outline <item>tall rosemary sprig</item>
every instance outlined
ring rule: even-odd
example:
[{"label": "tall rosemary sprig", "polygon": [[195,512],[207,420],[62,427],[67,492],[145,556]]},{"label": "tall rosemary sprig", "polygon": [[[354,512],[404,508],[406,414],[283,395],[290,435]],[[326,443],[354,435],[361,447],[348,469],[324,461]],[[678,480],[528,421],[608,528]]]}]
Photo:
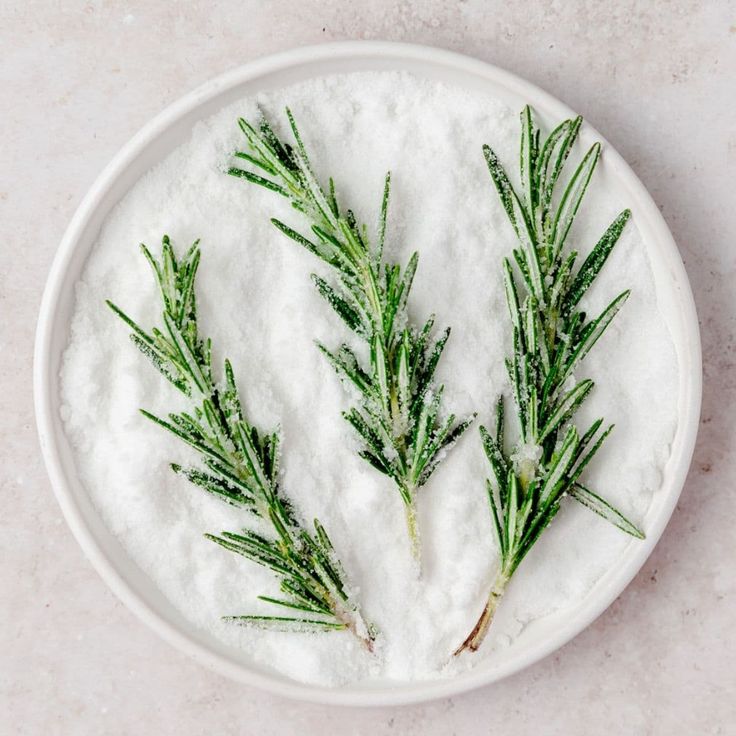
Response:
[{"label": "tall rosemary sprig", "polygon": [[301,524],[279,485],[279,453],[280,439],[278,431],[262,433],[249,423],[242,407],[230,361],[224,360],[224,380],[218,384],[213,373],[211,340],[199,337],[195,292],[195,279],[200,260],[198,241],[178,260],[168,237],[164,235],[161,259],[157,261],[145,245],[140,246],[155,275],[163,306],[163,329],[154,326],[148,333],[109,300],[106,304],[131,328],[131,340],[156,368],[192,402],[190,412],[172,413],[165,420],[142,409],[142,414],[198,451],[203,466],[186,468],[175,465],[171,467],[197,486],[232,505],[248,509],[262,520],[263,533],[246,529],[205,535],[208,539],[273,571],[280,580],[281,597],[257,596],[277,609],[287,610],[288,615],[237,615],[224,618],[237,623],[315,630],[350,630],[370,651],[373,638],[347,588],[343,570],[324,527],[315,518],[312,532]]},{"label": "tall rosemary sprig", "polygon": [[279,230],[331,266],[335,273],[331,284],[317,275],[311,275],[318,291],[351,330],[367,344],[368,361],[363,360],[345,343],[334,352],[317,344],[336,371],[359,391],[359,403],[343,414],[362,440],[361,456],[382,473],[392,478],[405,506],[407,527],[414,558],[419,558],[419,541],[416,516],[416,497],[418,489],[425,484],[446,453],[472,422],[472,417],[458,420],[454,413],[443,417],[442,404],[443,385],[435,385],[434,374],[450,333],[449,327],[433,340],[434,315],[421,326],[413,324],[408,315],[407,303],[419,257],[415,251],[404,269],[384,259],[384,245],[390,188],[390,174],[385,179],[376,243],[370,240],[367,227],[358,223],[352,211],[339,205],[332,177],[326,190],[319,184],[293,116],[287,108],[286,112],[296,146],[281,141],[263,116],[257,127],[242,119],[238,120],[249,150],[234,155],[261,173],[231,166],[229,173],[282,195],[307,219],[312,234],[305,236],[279,220],[271,219]]},{"label": "tall rosemary sprig", "polygon": [[512,387],[519,435],[511,452],[505,437],[504,396],[497,399],[494,431],[480,427],[483,444],[494,478],[486,481],[492,519],[500,557],[498,570],[482,614],[467,638],[454,653],[478,648],[486,634],[499,601],[516,569],[558,512],[565,495],[575,499],[627,533],[642,539],[644,534],[613,507],[581,482],[583,472],[614,427],[603,427],[603,419],[598,419],[582,433],[570,421],[595,386],[591,379],[576,380],[574,372],[628,298],[629,290],[621,291],[600,314],[591,319],[578,306],[608,258],[630,216],[630,210],[621,211],[577,270],[577,251],[565,249],[567,237],[600,155],[600,144],[594,144],[584,156],[555,205],[555,195],[564,164],[576,140],[582,118],[564,120],[540,145],[540,132],[527,105],[521,115],[521,194],[517,193],[492,149],[485,145],[484,154],[495,187],[519,241],[512,260],[503,258],[505,293],[512,324],[513,355],[505,362]]}]

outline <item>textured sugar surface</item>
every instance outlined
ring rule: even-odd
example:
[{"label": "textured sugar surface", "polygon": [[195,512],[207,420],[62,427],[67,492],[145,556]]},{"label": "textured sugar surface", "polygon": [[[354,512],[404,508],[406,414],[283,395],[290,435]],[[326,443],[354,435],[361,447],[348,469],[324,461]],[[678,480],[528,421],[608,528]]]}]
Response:
[{"label": "textured sugar surface", "polygon": [[[334,348],[344,337],[344,327],[316,293],[308,276],[321,265],[269,225],[271,215],[302,225],[281,198],[223,174],[231,152],[243,143],[235,118],[256,116],[257,104],[282,124],[285,104],[293,109],[319,176],[334,175],[339,195],[367,224],[376,222],[385,170],[393,172],[387,248],[403,264],[415,248],[421,255],[409,310],[419,322],[432,313],[454,329],[438,373],[446,388],[446,407],[460,414],[475,411],[487,422],[497,393],[508,390],[503,364],[510,333],[498,265],[515,244],[511,228],[493,190],[480,150],[490,142],[511,171],[515,171],[519,114],[493,99],[396,72],[323,78],[239,102],[194,127],[191,139],[141,179],[120,202],[104,225],[78,285],[72,337],[62,365],[63,414],[80,475],[104,521],[133,560],[187,619],[250,659],[304,682],[334,685],[373,678],[412,680],[448,676],[523,640],[525,631],[551,614],[575,608],[634,541],[571,501],[520,567],[501,606],[488,641],[476,656],[446,666],[447,658],[478,616],[491,576],[495,554],[483,480],[488,473],[476,431],[469,431],[418,496],[424,575],[417,581],[410,561],[401,502],[391,483],[355,455],[356,441],[340,416],[350,399],[314,345],[315,338]],[[160,310],[149,268],[137,248],[142,240],[155,249],[166,232],[180,250],[201,237],[203,252],[197,290],[203,334],[212,336],[216,360],[231,358],[251,421],[264,429],[280,424],[283,434],[283,486],[305,518],[320,517],[360,595],[365,615],[381,629],[379,652],[369,658],[346,633],[320,635],[261,631],[223,624],[220,615],[264,611],[255,596],[277,592],[269,572],[206,541],[201,534],[249,524],[246,514],[210,498],[169,470],[169,462],[191,463],[192,452],[139,415],[139,406],[162,415],[183,407],[182,398],[143,360],[103,302],[109,297],[145,326],[156,323]],[[625,287],[633,289],[629,302],[577,373],[595,379],[597,386],[580,416],[581,424],[602,415],[617,428],[586,474],[588,483],[645,528],[652,496],[658,492],[676,425],[677,365],[673,346],[658,311],[646,249],[633,223],[629,226],[589,297],[591,314]],[[569,240],[585,254],[626,202],[613,201],[594,179]]]}]

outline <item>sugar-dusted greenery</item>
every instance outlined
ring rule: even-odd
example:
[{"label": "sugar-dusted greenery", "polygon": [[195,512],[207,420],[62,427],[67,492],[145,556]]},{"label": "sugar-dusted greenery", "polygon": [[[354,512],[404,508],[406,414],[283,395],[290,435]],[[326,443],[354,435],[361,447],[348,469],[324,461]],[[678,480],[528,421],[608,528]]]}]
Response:
[{"label": "sugar-dusted greenery", "polygon": [[309,234],[299,233],[277,218],[271,221],[283,233],[333,268],[331,280],[312,275],[317,290],[344,322],[367,345],[365,360],[345,343],[333,352],[321,344],[319,348],[338,373],[358,390],[359,400],[344,415],[362,441],[361,456],[379,471],[391,478],[405,505],[408,532],[414,557],[420,556],[416,514],[416,496],[451,447],[471,423],[472,417],[458,420],[454,414],[444,415],[442,404],[443,386],[435,384],[435,372],[450,333],[449,327],[433,338],[434,315],[421,325],[413,322],[408,313],[408,300],[419,257],[414,252],[404,269],[384,258],[384,246],[391,177],[386,175],[376,239],[370,238],[367,226],[358,223],[352,211],[341,205],[331,178],[326,189],[319,183],[290,110],[286,111],[295,146],[281,140],[263,116],[256,126],[243,119],[238,120],[247,144],[247,150],[234,155],[251,168],[230,167],[229,173],[270,190],[286,198],[309,224]]},{"label": "sugar-dusted greenery", "polygon": [[192,406],[188,412],[172,413],[163,419],[143,410],[145,416],[184,441],[198,452],[201,466],[185,468],[172,464],[172,468],[203,490],[235,506],[249,509],[260,521],[257,532],[249,529],[204,536],[223,547],[273,571],[280,581],[281,597],[259,596],[261,600],[273,605],[273,615],[234,615],[225,619],[243,624],[310,630],[349,630],[371,650],[373,638],[348,590],[343,570],[324,527],[315,518],[312,530],[302,524],[279,484],[279,431],[262,432],[249,423],[238,393],[231,363],[225,359],[223,375],[218,379],[213,371],[211,341],[199,336],[194,283],[200,261],[198,241],[178,260],[168,237],[164,236],[161,258],[157,260],[143,244],[142,251],[153,269],[163,305],[163,325],[147,332],[110,301],[106,302],[131,330],[131,339],[162,375],[188,397]]},{"label": "sugar-dusted greenery", "polygon": [[628,289],[615,296],[601,313],[590,319],[579,304],[608,258],[631,214],[628,209],[619,214],[577,269],[578,253],[566,247],[568,235],[600,155],[598,142],[590,148],[560,193],[560,173],[578,135],[582,118],[565,120],[542,142],[528,105],[521,114],[521,190],[515,189],[491,148],[484,146],[485,159],[502,204],[520,242],[511,259],[503,260],[504,285],[513,334],[513,354],[505,361],[512,390],[518,436],[512,444],[507,438],[503,396],[497,400],[494,429],[479,428],[493,478],[486,482],[493,526],[499,551],[499,567],[481,616],[456,653],[477,649],[485,637],[499,601],[517,568],[558,512],[566,495],[582,503],[627,533],[643,539],[643,533],[608,503],[584,484],[584,470],[612,430],[599,418],[581,433],[571,420],[594,387],[593,380],[577,378],[576,370],[630,295]]}]

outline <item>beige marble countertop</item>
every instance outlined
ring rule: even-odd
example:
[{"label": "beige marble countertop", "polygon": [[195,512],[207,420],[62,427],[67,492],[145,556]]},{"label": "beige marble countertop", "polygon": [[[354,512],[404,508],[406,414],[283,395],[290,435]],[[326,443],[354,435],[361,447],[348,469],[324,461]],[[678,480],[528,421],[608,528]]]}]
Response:
[{"label": "beige marble countertop", "polygon": [[[567,734],[736,734],[736,512],[736,412],[735,298],[736,264],[736,5],[729,1],[508,2],[429,0],[326,0],[194,2],[0,1],[0,308],[0,407],[2,512],[0,516],[0,735],[9,734],[371,734]],[[502,683],[462,696],[420,706],[366,710],[318,707],[282,700],[212,675],[161,641],[122,606],[93,571],[61,517],[38,452],[31,398],[32,338],[44,280],[64,228],[93,178],[127,139],[164,106],[212,76],[264,54],[304,44],[361,38],[413,41],[458,50],[505,67],[547,89],[589,119],[625,157],[655,197],[679,244],[695,293],[703,336],[705,379],[702,425],[692,469],[673,519],[646,566],[615,604],[579,637],[552,656]]]}]

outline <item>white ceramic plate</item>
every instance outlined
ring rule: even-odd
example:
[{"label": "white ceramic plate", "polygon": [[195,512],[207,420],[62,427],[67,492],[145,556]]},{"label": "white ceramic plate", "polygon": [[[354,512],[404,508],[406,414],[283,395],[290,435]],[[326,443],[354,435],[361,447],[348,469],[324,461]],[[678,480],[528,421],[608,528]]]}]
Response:
[{"label": "white ceramic plate", "polygon": [[546,93],[505,71],[457,54],[426,47],[390,43],[350,42],[304,48],[260,59],[210,81],[165,110],[130,141],[101,174],[78,209],[59,247],[43,297],[36,338],[34,376],[36,413],[43,454],[56,495],[72,531],[99,573],[126,605],[161,636],[202,663],[234,679],[287,696],[325,703],[364,705],[401,704],[448,696],[499,680],[535,662],[569,641],[606,609],[640,569],[664,530],[680,493],[690,463],[698,425],[701,391],[701,359],[698,326],[691,291],[677,248],[654,202],[624,160],[588,125],[584,137],[602,140],[605,150],[604,185],[630,206],[652,263],[660,309],[672,336],[679,361],[678,425],[661,490],[655,494],[647,519],[647,540],[629,547],[621,563],[607,573],[576,608],[548,618],[512,647],[480,662],[473,670],[448,680],[412,683],[378,682],[331,689],[301,684],[248,660],[244,653],[230,649],[186,621],[129,558],[103,524],[76,474],[72,454],[59,414],[59,371],[62,352],[67,344],[74,303],[74,287],[107,213],[146,171],[187,140],[194,124],[242,97],[319,76],[356,71],[401,70],[496,95],[516,110],[529,102],[546,123],[573,116],[572,111]]}]

